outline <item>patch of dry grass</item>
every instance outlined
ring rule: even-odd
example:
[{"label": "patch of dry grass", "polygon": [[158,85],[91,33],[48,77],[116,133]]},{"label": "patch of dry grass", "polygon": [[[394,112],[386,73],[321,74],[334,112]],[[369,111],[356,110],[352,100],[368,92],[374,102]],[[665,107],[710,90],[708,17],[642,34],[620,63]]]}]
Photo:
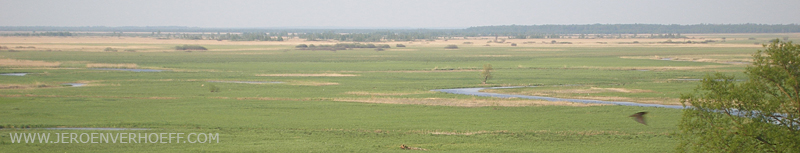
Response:
[{"label": "patch of dry grass", "polygon": [[663,60],[682,61],[703,62],[713,63],[732,64],[737,65],[750,64],[752,61],[752,54],[708,54],[706,55],[683,55],[661,56],[622,56],[619,58],[630,59],[640,59]]},{"label": "patch of dry grass", "polygon": [[535,100],[523,100],[501,99],[494,99],[490,100],[480,99],[456,99],[434,98],[335,98],[334,101],[354,102],[371,103],[396,104],[403,104],[426,105],[445,106],[468,107],[480,107],[493,106],[512,107],[535,106],[555,105],[556,106],[599,106],[603,104],[590,104],[566,102],[558,102]]},{"label": "patch of dry grass", "polygon": [[676,105],[681,105],[681,104],[678,98],[659,97],[647,98],[617,97],[619,96],[588,96],[585,94],[602,93],[614,92],[625,93],[637,93],[654,92],[650,90],[636,89],[614,88],[600,88],[592,87],[588,89],[571,89],[549,90],[527,90],[516,92],[507,92],[503,90],[491,89],[481,90],[482,92],[497,93],[502,93],[524,95],[538,96],[553,97],[575,99],[587,99],[592,100],[611,101],[615,101],[632,102],[653,104]]},{"label": "patch of dry grass", "polygon": [[12,84],[0,84],[0,89],[27,89],[31,87],[31,85]]},{"label": "patch of dry grass", "polygon": [[57,67],[61,65],[61,63],[59,62],[51,62],[41,61],[27,60],[7,59],[0,59],[0,66],[7,67]]},{"label": "patch of dry grass", "polygon": [[704,66],[661,66],[639,67],[601,67],[589,66],[571,67],[574,68],[582,68],[591,69],[610,70],[643,70],[660,71],[681,70],[695,70],[714,69],[726,67],[730,67],[733,65],[706,65]]}]

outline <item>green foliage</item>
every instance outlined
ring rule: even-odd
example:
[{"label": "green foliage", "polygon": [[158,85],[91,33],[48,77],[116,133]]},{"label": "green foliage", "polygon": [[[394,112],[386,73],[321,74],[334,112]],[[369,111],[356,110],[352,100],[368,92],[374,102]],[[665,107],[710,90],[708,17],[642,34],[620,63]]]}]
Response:
[{"label": "green foliage", "polygon": [[396,47],[407,47],[405,45],[401,44],[396,44]]},{"label": "green foliage", "polygon": [[487,81],[492,78],[492,76],[491,72],[493,69],[491,64],[484,64],[483,67],[483,72],[482,70],[481,75],[483,79],[482,84],[486,84]]},{"label": "green foliage", "polygon": [[458,46],[456,45],[447,45],[447,46],[443,48],[447,49],[458,49]]},{"label": "green foliage", "polygon": [[680,97],[685,106],[690,104],[695,107],[685,110],[679,127],[681,131],[681,145],[677,148],[681,151],[701,152],[800,152],[800,108],[800,49],[800,45],[780,41],[776,39],[762,50],[753,55],[753,65],[747,67],[746,72],[749,78],[745,83],[736,83],[734,77],[718,74],[707,76],[693,94],[685,94]]},{"label": "green foliage", "polygon": [[294,47],[297,48],[306,48],[309,46],[305,44],[300,44]]},{"label": "green foliage", "polygon": [[220,92],[220,88],[215,85],[211,84],[209,86],[209,91],[212,92]]},{"label": "green foliage", "polygon": [[204,47],[199,45],[185,45],[181,46],[175,46],[175,49],[178,50],[206,50],[208,49]]}]

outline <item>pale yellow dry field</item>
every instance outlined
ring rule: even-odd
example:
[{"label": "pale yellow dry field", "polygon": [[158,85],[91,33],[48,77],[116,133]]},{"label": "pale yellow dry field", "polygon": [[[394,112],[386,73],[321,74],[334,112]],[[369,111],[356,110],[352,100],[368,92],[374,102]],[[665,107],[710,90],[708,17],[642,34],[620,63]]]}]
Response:
[{"label": "pale yellow dry field", "polygon": [[51,62],[41,61],[27,60],[7,59],[0,59],[0,66],[7,67],[57,67],[61,65],[61,63],[59,62]]}]

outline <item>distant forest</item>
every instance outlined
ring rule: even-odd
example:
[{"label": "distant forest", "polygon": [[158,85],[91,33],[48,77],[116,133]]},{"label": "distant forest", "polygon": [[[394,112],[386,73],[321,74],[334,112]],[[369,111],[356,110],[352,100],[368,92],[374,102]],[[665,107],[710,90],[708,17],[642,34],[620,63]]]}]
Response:
[{"label": "distant forest", "polygon": [[[103,26],[77,27],[27,26],[0,26],[0,31],[8,31],[0,34],[0,36],[121,36],[154,37],[162,39],[193,39],[243,41],[282,41],[289,38],[299,38],[311,41],[324,40],[331,40],[365,42],[425,40],[446,39],[451,39],[455,37],[473,37],[488,36],[515,39],[546,38],[550,39],[565,38],[684,38],[680,34],[703,33],[800,33],[800,24],[713,24],[679,25],[643,24],[590,24],[588,25],[511,25],[470,27],[465,29],[277,29],[255,28],[208,28],[167,26],[145,27],[107,27]],[[633,36],[622,36],[626,35],[633,34]]]}]

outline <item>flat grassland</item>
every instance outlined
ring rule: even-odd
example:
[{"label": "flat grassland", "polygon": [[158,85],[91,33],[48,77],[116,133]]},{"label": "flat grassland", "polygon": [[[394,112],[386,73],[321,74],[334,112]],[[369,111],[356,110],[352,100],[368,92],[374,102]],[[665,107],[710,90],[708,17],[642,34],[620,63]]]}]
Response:
[{"label": "flat grassland", "polygon": [[[10,49],[0,50],[0,73],[28,73],[24,76],[0,76],[0,152],[288,152],[401,152],[400,144],[439,152],[669,152],[677,145],[676,132],[681,109],[574,104],[522,99],[507,99],[448,94],[429,91],[435,89],[505,86],[537,86],[522,88],[485,90],[492,92],[570,98],[591,99],[679,105],[679,94],[691,92],[706,74],[718,72],[746,79],[742,73],[751,55],[770,39],[785,37],[798,38],[797,34],[708,35],[688,36],[715,41],[727,36],[727,41],[704,44],[660,44],[667,39],[554,39],[573,44],[542,44],[552,39],[507,40],[519,44],[515,48],[506,43],[489,43],[483,38],[406,42],[379,42],[374,44],[406,44],[405,48],[393,47],[384,51],[365,49],[330,51],[294,50],[295,44],[333,44],[338,42],[303,41],[294,39],[284,42],[247,42],[172,40],[122,37],[0,37],[0,45]],[[219,133],[219,143],[193,144],[182,143],[84,144],[11,143],[10,133],[117,133],[122,131],[45,130],[53,127],[94,127],[147,128],[151,130],[123,132],[148,133]],[[493,64],[493,78],[485,85],[481,84],[480,70],[484,64]],[[648,111],[648,125],[639,124],[626,116],[641,111]],[[173,46],[196,43],[209,51],[175,51]],[[167,70],[159,72],[131,72],[96,68],[130,68]],[[86,83],[79,87],[62,86],[65,83]],[[443,49],[448,44],[457,44],[460,49]],[[106,47],[118,48],[119,52],[103,52]]]}]

